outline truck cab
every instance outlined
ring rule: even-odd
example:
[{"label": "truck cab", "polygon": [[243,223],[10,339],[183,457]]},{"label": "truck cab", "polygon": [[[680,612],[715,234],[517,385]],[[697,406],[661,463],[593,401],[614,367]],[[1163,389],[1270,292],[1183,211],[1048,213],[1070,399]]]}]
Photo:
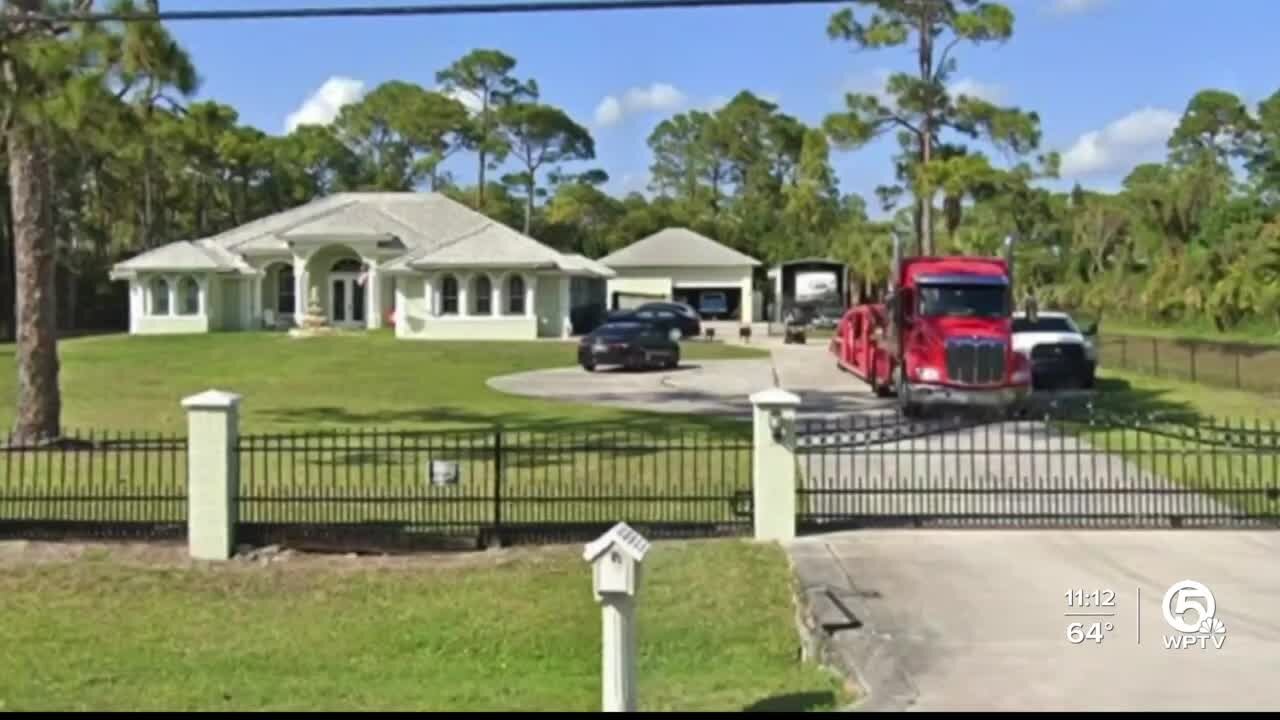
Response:
[{"label": "truck cab", "polygon": [[955,257],[951,258],[912,258],[901,261],[897,289],[891,304],[895,338],[900,347],[893,380],[895,393],[908,413],[923,405],[949,405],[1000,408],[1016,405],[1029,391],[1030,374],[1025,358],[1014,350],[1012,339],[1013,300],[1007,262],[996,258]]},{"label": "truck cab", "polygon": [[930,406],[958,406],[1008,410],[1017,407],[1030,392],[1031,372],[1027,357],[1015,351],[1013,340],[1012,243],[1006,243],[1006,257],[901,257],[900,244],[895,236],[891,291],[883,304],[855,305],[843,317],[830,346],[839,366],[863,379],[881,396],[896,395],[904,413],[912,416]]}]

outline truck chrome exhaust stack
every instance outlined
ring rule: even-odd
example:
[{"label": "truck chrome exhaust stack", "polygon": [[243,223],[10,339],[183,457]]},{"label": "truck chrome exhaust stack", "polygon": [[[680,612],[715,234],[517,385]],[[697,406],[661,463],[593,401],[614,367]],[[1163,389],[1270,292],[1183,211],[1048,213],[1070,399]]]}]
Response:
[{"label": "truck chrome exhaust stack", "polygon": [[1007,235],[1004,241],[1003,250],[1004,258],[1008,267],[1007,271],[1009,275],[1011,283],[1014,275],[1014,249],[1016,241],[1014,235]]}]

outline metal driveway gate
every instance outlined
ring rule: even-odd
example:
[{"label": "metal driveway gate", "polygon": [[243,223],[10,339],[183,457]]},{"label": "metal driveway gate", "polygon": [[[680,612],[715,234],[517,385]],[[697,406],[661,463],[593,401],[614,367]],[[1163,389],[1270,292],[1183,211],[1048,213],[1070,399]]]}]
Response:
[{"label": "metal driveway gate", "polygon": [[798,421],[794,445],[799,466],[798,523],[807,530],[884,526],[1232,527],[1280,525],[1280,434],[1273,425],[1211,421],[1192,417],[1123,416],[1090,410],[1054,411],[1029,419],[1006,420],[957,417],[914,421],[897,414],[849,416]]}]

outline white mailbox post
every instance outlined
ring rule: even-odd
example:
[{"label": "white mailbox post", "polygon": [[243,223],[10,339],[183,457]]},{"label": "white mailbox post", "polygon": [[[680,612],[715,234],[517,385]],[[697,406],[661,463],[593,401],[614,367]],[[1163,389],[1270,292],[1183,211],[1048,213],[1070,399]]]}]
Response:
[{"label": "white mailbox post", "polygon": [[593,594],[602,607],[602,711],[607,712],[634,712],[636,708],[636,684],[635,677],[636,643],[634,620],[635,598],[640,585],[643,561],[651,544],[647,540],[625,523],[620,523],[584,548],[584,559],[593,565]]}]

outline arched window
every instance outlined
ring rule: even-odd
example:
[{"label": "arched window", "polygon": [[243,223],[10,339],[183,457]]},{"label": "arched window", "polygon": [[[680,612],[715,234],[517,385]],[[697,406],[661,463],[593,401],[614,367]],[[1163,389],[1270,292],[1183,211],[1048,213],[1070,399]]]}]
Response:
[{"label": "arched window", "polygon": [[471,282],[470,295],[470,310],[473,315],[487,316],[493,314],[492,297],[492,282],[486,274],[475,275]]},{"label": "arched window", "polygon": [[293,268],[288,265],[282,265],[277,273],[276,284],[276,309],[278,314],[294,314],[296,310],[296,282]]},{"label": "arched window", "polygon": [[440,311],[440,315],[457,315],[459,311],[459,287],[457,279],[451,275],[447,275],[442,278],[440,286],[440,298],[441,302]]},{"label": "arched window", "polygon": [[350,258],[344,258],[334,263],[330,272],[339,273],[360,273],[364,270],[361,263],[358,259]]},{"label": "arched window", "polygon": [[177,282],[177,299],[178,303],[177,314],[186,316],[197,315],[200,309],[200,288],[196,280],[190,276],[184,276]]},{"label": "arched window", "polygon": [[507,279],[506,296],[506,313],[512,315],[525,315],[525,295],[526,289],[523,277],[519,275],[512,275]]},{"label": "arched window", "polygon": [[150,314],[158,316],[166,316],[170,314],[169,282],[164,278],[157,277],[152,279],[149,286],[150,294]]}]

